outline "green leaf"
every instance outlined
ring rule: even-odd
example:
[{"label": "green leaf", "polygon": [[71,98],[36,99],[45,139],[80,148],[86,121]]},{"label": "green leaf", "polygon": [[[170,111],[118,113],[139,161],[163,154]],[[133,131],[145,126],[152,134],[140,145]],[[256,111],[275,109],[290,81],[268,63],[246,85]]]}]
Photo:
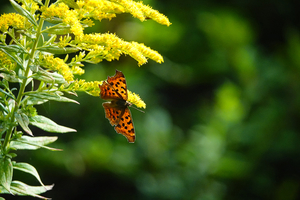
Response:
[{"label": "green leaf", "polygon": [[62,75],[59,74],[55,72],[51,73],[52,72],[47,72],[46,70],[40,69],[39,71],[31,76],[33,78],[41,81],[50,83],[65,84],[66,82]]},{"label": "green leaf", "polygon": [[45,116],[35,115],[37,116],[30,117],[30,124],[31,124],[44,130],[50,132],[63,133],[72,132],[76,132],[76,130],[74,129],[59,125],[54,122],[48,118],[44,117]]},{"label": "green leaf", "polygon": [[81,49],[74,47],[64,47],[64,48],[53,46],[46,46],[48,47],[44,47],[38,48],[38,50],[47,52],[55,54],[66,54],[78,52]]},{"label": "green leaf", "polygon": [[57,101],[62,102],[71,102],[79,104],[78,102],[72,99],[70,99],[66,97],[60,96],[57,92],[56,94],[52,93],[42,92],[38,92],[40,93],[26,93],[26,95],[33,97],[34,97],[42,99]]},{"label": "green leaf", "polygon": [[6,200],[4,198],[0,197],[0,200]]},{"label": "green leaf", "polygon": [[[38,195],[52,189],[54,185],[38,186],[30,186],[22,182],[18,181],[12,181],[11,186],[11,190],[14,194],[22,196],[31,196],[43,199],[51,199]],[[4,188],[3,189],[1,192],[5,194],[6,193],[8,193]],[[0,186],[0,190],[2,189]]]},{"label": "green leaf", "polygon": [[21,6],[13,0],[10,0],[11,3],[15,10],[20,14],[24,16],[35,26],[37,26],[37,24],[34,18],[31,13],[26,10]]},{"label": "green leaf", "polygon": [[5,189],[11,193],[11,185],[13,173],[13,168],[12,163],[10,158],[6,157],[2,157],[1,159],[0,157],[0,185],[2,185]]},{"label": "green leaf", "polygon": [[7,46],[3,45],[0,45],[0,49],[4,50],[2,49],[4,49],[8,52],[25,53],[27,53],[21,46],[17,45],[5,45]]},{"label": "green leaf", "polygon": [[12,99],[14,99],[16,98],[9,93],[0,88],[0,92],[1,92],[8,96]]},{"label": "green leaf", "polygon": [[29,119],[28,119],[27,115],[23,114],[25,113],[18,114],[20,113],[15,113],[15,117],[19,124],[23,129],[25,132],[32,136],[33,136],[33,135],[29,127],[28,128],[29,123]]},{"label": "green leaf", "polygon": [[10,148],[18,150],[22,149],[31,150],[35,150],[39,148],[43,148],[54,151],[60,151],[60,149],[57,149],[45,146],[46,145],[52,143],[58,139],[58,137],[49,137],[45,136],[41,137],[36,137],[22,136],[22,137],[12,141],[10,145]]},{"label": "green leaf", "polygon": [[44,186],[44,184],[43,184],[37,171],[33,166],[27,163],[15,163],[13,166],[13,168],[24,172],[28,173],[32,175],[39,181],[42,186]]},{"label": "green leaf", "polygon": [[1,77],[6,80],[10,82],[17,82],[21,83],[22,81],[20,79],[13,75],[4,73],[0,73],[0,77]]},{"label": "green leaf", "polygon": [[27,105],[38,105],[48,102],[48,100],[46,99],[37,98],[33,97],[29,97],[27,100]]},{"label": "green leaf", "polygon": [[45,29],[44,31],[43,29],[43,32],[50,33],[50,34],[63,35],[70,33],[71,33],[71,26],[63,24],[58,24],[56,25],[55,25]]},{"label": "green leaf", "polygon": [[0,104],[0,109],[6,113],[8,113],[8,111],[5,106],[1,103]]}]

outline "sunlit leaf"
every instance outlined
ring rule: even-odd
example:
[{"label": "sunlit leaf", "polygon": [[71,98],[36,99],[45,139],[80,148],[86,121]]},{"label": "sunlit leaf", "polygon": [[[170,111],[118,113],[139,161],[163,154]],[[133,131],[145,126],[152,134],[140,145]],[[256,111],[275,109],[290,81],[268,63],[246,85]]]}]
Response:
[{"label": "sunlit leaf", "polygon": [[27,116],[28,115],[23,114],[25,113],[18,114],[20,113],[15,113],[15,117],[19,124],[23,129],[25,132],[32,136],[33,136],[32,132],[28,126],[29,124],[29,120]]},{"label": "sunlit leaf", "polygon": [[36,73],[31,76],[31,77],[38,80],[50,83],[55,83],[62,84],[66,83],[66,81],[63,77],[63,76],[55,72],[48,72],[42,69],[41,69]]},{"label": "sunlit leaf", "polygon": [[1,158],[0,159],[0,185],[2,185],[5,189],[11,193],[11,185],[13,173],[13,168],[11,160],[9,157],[3,157]]},{"label": "sunlit leaf", "polygon": [[[30,186],[22,182],[18,181],[12,181],[11,186],[11,190],[14,194],[22,196],[31,196],[43,199],[51,199],[38,195],[52,189],[54,185],[38,186]],[[0,187],[1,193],[7,194],[9,192],[3,188]],[[2,189],[4,190],[1,190]]]},{"label": "sunlit leaf", "polygon": [[27,105],[38,105],[42,104],[46,102],[48,102],[48,100],[47,99],[43,99],[34,97],[29,97],[27,100]]},{"label": "sunlit leaf", "polygon": [[64,47],[64,48],[53,46],[49,46],[47,47],[42,47],[38,49],[38,50],[47,52],[55,54],[66,54],[78,52],[81,49],[74,47]]},{"label": "sunlit leaf", "polygon": [[1,73],[0,76],[1,77],[6,80],[10,82],[16,82],[14,83],[20,82],[18,83],[22,82],[20,79],[15,76],[11,74],[3,73]]},{"label": "sunlit leaf", "polygon": [[76,130],[74,129],[59,125],[54,122],[48,118],[45,117],[40,115],[35,115],[37,116],[30,117],[30,124],[31,124],[40,128],[46,131],[50,132],[63,133],[72,132],[76,132]]},{"label": "sunlit leaf", "polygon": [[39,181],[42,186],[44,186],[44,184],[43,184],[37,171],[33,166],[27,163],[15,163],[13,166],[13,168],[24,172],[28,173],[32,175]]},{"label": "sunlit leaf", "polygon": [[57,25],[47,28],[42,32],[44,32],[52,34],[62,35],[66,34],[71,33],[71,26],[63,24],[57,24]]},{"label": "sunlit leaf", "polygon": [[44,148],[50,150],[57,151],[60,149],[57,149],[45,146],[46,145],[52,143],[57,140],[58,137],[49,137],[45,136],[41,137],[36,137],[22,136],[22,137],[12,141],[9,147],[18,150],[23,149],[30,150],[34,150],[40,148]]},{"label": "sunlit leaf", "polygon": [[26,53],[26,52],[21,46],[17,45],[0,45],[0,49],[4,50],[2,49],[4,49],[8,52],[24,53]]},{"label": "sunlit leaf", "polygon": [[26,95],[33,97],[34,97],[42,99],[57,101],[62,102],[71,102],[79,104],[78,102],[72,99],[70,99],[66,97],[61,96],[58,94],[43,92],[39,92],[41,93],[26,93]]}]

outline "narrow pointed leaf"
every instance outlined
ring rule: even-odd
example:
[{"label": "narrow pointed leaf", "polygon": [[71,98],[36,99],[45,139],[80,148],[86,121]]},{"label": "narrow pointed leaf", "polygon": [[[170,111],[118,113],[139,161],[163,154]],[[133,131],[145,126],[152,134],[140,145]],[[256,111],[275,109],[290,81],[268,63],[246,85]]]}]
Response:
[{"label": "narrow pointed leaf", "polygon": [[58,137],[46,137],[48,136],[42,137],[36,137],[22,136],[22,137],[15,140],[11,142],[10,147],[11,148],[18,150],[23,149],[30,150],[34,150],[39,148],[43,148],[55,151],[59,151],[61,149],[57,149],[45,146],[46,145],[52,143],[57,140]]},{"label": "narrow pointed leaf", "polygon": [[55,83],[62,84],[66,83],[66,82],[62,75],[59,74],[55,72],[51,73],[52,72],[48,72],[45,70],[41,69],[36,73],[31,76],[31,77],[38,80],[50,83]]},{"label": "narrow pointed leaf", "polygon": [[57,25],[47,28],[44,30],[42,31],[44,32],[52,34],[63,35],[70,33],[71,33],[71,26],[63,24],[57,24]]},{"label": "narrow pointed leaf", "polygon": [[18,83],[22,82],[20,79],[15,76],[11,74],[4,73],[0,73],[0,77],[1,77],[6,80],[10,82],[16,82],[14,83],[20,82]]},{"label": "narrow pointed leaf", "polygon": [[27,100],[27,105],[38,105],[48,102],[48,100],[46,99],[37,98],[33,97],[29,97]]},{"label": "narrow pointed leaf", "polygon": [[26,10],[21,6],[13,0],[10,0],[11,3],[15,10],[20,14],[27,18],[31,23],[32,24],[35,26],[37,26],[37,24],[34,18],[31,13]]},{"label": "narrow pointed leaf", "polygon": [[0,45],[0,49],[4,49],[8,52],[25,53],[27,53],[21,46],[17,45]]},{"label": "narrow pointed leaf", "polygon": [[0,88],[0,92],[1,92],[8,96],[12,99],[15,99],[15,97],[11,95],[11,94]]},{"label": "narrow pointed leaf", "polygon": [[15,163],[13,166],[13,168],[24,172],[28,173],[32,175],[39,181],[42,186],[44,186],[44,184],[43,184],[37,171],[33,166],[27,163]]},{"label": "narrow pointed leaf", "polygon": [[57,94],[42,92],[38,93],[27,93],[26,95],[33,97],[36,97],[37,98],[50,100],[62,102],[70,102],[79,104],[78,102],[72,99],[70,99],[66,97],[61,96]]},{"label": "narrow pointed leaf", "polygon": [[76,132],[76,130],[74,129],[59,125],[54,122],[48,118],[44,117],[45,116],[35,115],[37,116],[30,117],[30,124],[31,124],[44,130],[50,132],[63,133],[72,132]]},{"label": "narrow pointed leaf", "polygon": [[66,54],[78,52],[81,49],[74,47],[64,47],[64,48],[53,46],[49,46],[47,47],[42,47],[38,49],[38,50],[47,52],[55,54]]},{"label": "narrow pointed leaf", "polygon": [[16,113],[15,112],[15,117],[19,124],[23,129],[25,132],[32,136],[33,136],[33,135],[29,127],[28,128],[29,123],[29,119],[28,119],[27,115],[26,115],[23,113],[20,114]]},{"label": "narrow pointed leaf", "polygon": [[[52,189],[54,185],[38,186],[31,186],[19,181],[12,181],[11,186],[11,190],[14,194],[22,196],[31,196],[36,197],[42,199],[51,199],[49,198],[44,197],[40,195],[38,195]],[[5,190],[6,189],[0,187],[0,189],[4,189],[0,191],[2,192],[1,193],[7,194],[9,192]]]},{"label": "narrow pointed leaf", "polygon": [[10,158],[6,157],[2,158],[0,158],[0,185],[2,185],[5,189],[11,193],[12,193],[10,188],[12,180],[13,172],[13,168],[12,163]]}]

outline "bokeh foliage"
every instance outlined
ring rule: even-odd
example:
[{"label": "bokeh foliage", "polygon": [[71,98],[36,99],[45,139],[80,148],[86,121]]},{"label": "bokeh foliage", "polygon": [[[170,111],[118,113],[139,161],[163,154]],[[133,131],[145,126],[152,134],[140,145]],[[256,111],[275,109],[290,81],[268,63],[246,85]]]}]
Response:
[{"label": "bokeh foliage", "polygon": [[[128,15],[123,15],[110,21],[103,21],[98,28],[103,32],[115,32],[122,38],[144,43],[159,51],[164,57],[165,63],[159,65],[151,61],[140,69],[131,58],[121,58],[120,62],[104,62],[96,66],[87,66],[85,77],[87,81],[97,78],[101,80],[114,74],[116,68],[125,74],[129,90],[139,94],[147,104],[146,114],[132,110],[137,136],[136,144],[128,144],[125,138],[115,133],[105,118],[101,100],[81,93],[77,100],[82,105],[69,105],[61,103],[51,103],[39,107],[41,113],[59,123],[77,129],[77,133],[64,135],[60,138],[55,147],[64,149],[64,152],[27,152],[17,156],[17,160],[23,161],[32,156],[32,164],[37,167],[46,184],[56,183],[54,189],[46,194],[54,199],[80,199],[87,197],[110,199],[254,199],[298,199],[300,195],[299,151],[298,144],[299,138],[300,88],[300,42],[298,2],[292,0],[271,2],[267,1],[197,1],[160,1],[151,0],[143,2],[149,4],[169,17],[172,23],[170,27],[161,26],[149,20],[142,24]],[[36,135],[43,135],[43,131],[35,130]],[[21,173],[14,176],[25,176]]]}]

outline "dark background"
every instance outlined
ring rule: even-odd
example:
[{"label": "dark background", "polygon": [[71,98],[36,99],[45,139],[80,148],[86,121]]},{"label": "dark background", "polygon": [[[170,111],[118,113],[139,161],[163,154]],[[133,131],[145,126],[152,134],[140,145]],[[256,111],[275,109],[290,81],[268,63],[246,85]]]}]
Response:
[{"label": "dark background", "polygon": [[[299,121],[300,113],[300,37],[299,30],[300,24],[299,0],[256,0],[206,1],[198,0],[172,1],[146,0],[144,4],[149,4],[169,18],[172,24],[169,28],[149,20],[142,23],[128,14],[123,14],[110,21],[104,20],[88,31],[95,32],[114,32],[124,40],[141,42],[162,54],[165,61],[162,65],[151,61],[139,68],[137,62],[128,56],[123,56],[119,61],[105,62],[95,65],[85,65],[86,74],[82,78],[88,81],[101,80],[113,75],[116,68],[125,74],[129,90],[140,95],[147,105],[145,114],[131,109],[136,131],[136,142],[130,145],[123,136],[116,134],[105,117],[101,99],[82,93],[76,99],[81,105],[51,102],[38,107],[38,112],[62,125],[77,129],[76,133],[60,134],[58,141],[50,146],[65,149],[61,152],[53,152],[45,150],[17,152],[17,160],[30,163],[36,167],[45,184],[55,184],[53,190],[42,194],[55,200],[74,199],[192,199],[211,200],[228,199],[232,200],[263,199],[287,200],[300,199]],[[26,174],[20,172],[14,174],[14,179],[23,181],[32,185],[39,185],[35,179]],[[35,135],[57,135],[33,128]],[[2,6],[2,12],[11,12],[11,5]],[[33,199],[28,197],[14,199]]]}]

